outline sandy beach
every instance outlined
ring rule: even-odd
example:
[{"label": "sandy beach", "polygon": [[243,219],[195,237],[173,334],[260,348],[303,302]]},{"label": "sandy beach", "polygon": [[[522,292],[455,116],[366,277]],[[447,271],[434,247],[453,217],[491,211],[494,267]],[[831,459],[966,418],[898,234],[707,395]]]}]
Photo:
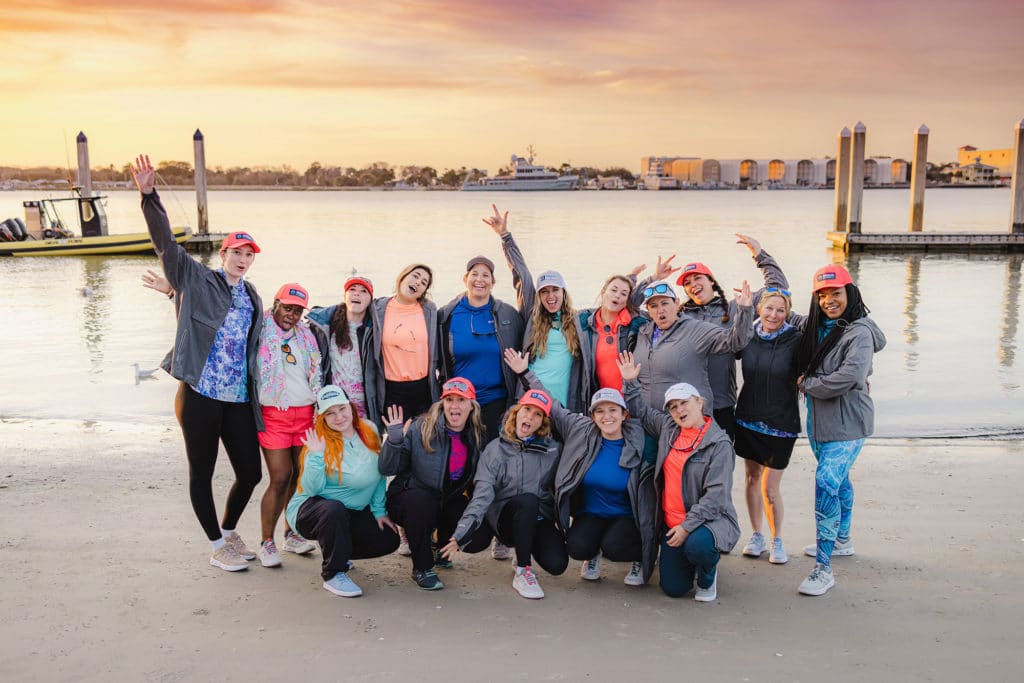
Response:
[{"label": "sandy beach", "polygon": [[[254,562],[246,572],[230,574],[208,566],[209,547],[187,501],[182,439],[173,421],[160,425],[0,419],[0,605],[0,681],[115,681],[276,680],[311,675],[327,680],[630,680],[642,677],[734,681],[1020,681],[1018,657],[1024,620],[1024,508],[1018,499],[1024,479],[1024,442],[870,440],[853,472],[857,495],[853,535],[858,555],[834,560],[837,587],[821,598],[800,597],[795,590],[813,562],[799,551],[813,539],[813,458],[801,441],[782,485],[786,506],[785,537],[791,560],[784,567],[742,557],[738,548],[720,563],[718,602],[668,599],[654,584],[639,589],[622,585],[627,566],[605,563],[600,583],[581,582],[576,561],[562,577],[538,575],[548,597],[531,603],[511,589],[512,566],[483,554],[458,558],[455,569],[440,573],[447,589],[423,593],[409,580],[409,559],[397,555],[359,562],[352,576],[366,591],[358,600],[334,597],[321,588],[318,551],[310,557],[286,556],[283,569],[264,569]],[[251,546],[258,541],[258,507],[255,496],[239,528]],[[230,470],[222,453],[215,482],[218,504],[230,483]],[[749,533],[739,477],[733,489],[745,541]]]}]

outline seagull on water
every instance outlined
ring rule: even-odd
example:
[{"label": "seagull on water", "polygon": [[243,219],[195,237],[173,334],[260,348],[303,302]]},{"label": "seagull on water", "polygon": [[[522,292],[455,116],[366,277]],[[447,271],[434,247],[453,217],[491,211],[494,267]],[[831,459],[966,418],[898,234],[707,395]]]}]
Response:
[{"label": "seagull on water", "polygon": [[139,385],[141,380],[152,379],[156,379],[155,374],[160,368],[159,367],[147,370],[141,370],[139,363],[133,363],[132,366],[134,369],[134,381],[135,385]]}]

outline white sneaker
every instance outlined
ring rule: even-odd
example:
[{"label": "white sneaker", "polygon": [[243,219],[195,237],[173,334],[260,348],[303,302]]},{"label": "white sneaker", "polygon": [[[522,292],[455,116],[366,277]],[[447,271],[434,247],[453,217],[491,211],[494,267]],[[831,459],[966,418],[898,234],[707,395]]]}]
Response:
[{"label": "white sneaker", "polygon": [[802,594],[814,596],[819,596],[824,594],[835,585],[835,580],[831,569],[816,563],[814,568],[807,578],[801,583],[798,590]]},{"label": "white sneaker", "polygon": [[512,559],[513,555],[513,550],[499,541],[497,538],[495,538],[491,553],[493,559],[498,560],[505,560]]},{"label": "white sneaker", "polygon": [[301,555],[309,553],[316,549],[316,545],[311,541],[305,538],[293,531],[288,531],[285,535],[285,541],[283,545],[284,550],[293,553]]},{"label": "white sneaker", "polygon": [[711,586],[707,588],[703,588],[696,586],[694,594],[694,600],[700,602],[711,602],[717,599],[717,568]]},{"label": "white sneaker", "polygon": [[788,556],[785,550],[783,542],[781,538],[777,537],[773,539],[773,541],[769,556],[769,562],[775,564],[784,564],[788,562]]},{"label": "white sneaker", "polygon": [[411,552],[405,532],[403,527],[399,527],[400,544],[397,549],[397,554],[404,556],[411,556]]},{"label": "white sneaker", "polygon": [[273,539],[266,539],[261,544],[258,553],[258,557],[263,567],[279,567],[282,563],[281,557]]},{"label": "white sneaker", "polygon": [[226,543],[222,547],[212,553],[210,560],[211,565],[230,572],[245,570],[248,566],[247,562],[244,558],[240,557],[231,545]]},{"label": "white sneaker", "polygon": [[640,586],[644,585],[642,562],[634,561],[629,572],[624,576],[624,584],[632,586]]},{"label": "white sneaker", "polygon": [[[834,544],[832,556],[851,556],[855,554],[855,550],[851,538],[843,542],[837,540]],[[807,556],[813,557],[817,556],[817,544],[811,544],[804,547],[804,551]]]},{"label": "white sneaker", "polygon": [[544,593],[539,584],[536,577],[533,573],[531,567],[523,567],[521,573],[517,567],[517,572],[512,583],[513,588],[523,597],[529,599],[540,599],[544,597]]},{"label": "white sneaker", "polygon": [[229,534],[223,536],[226,545],[230,545],[237,554],[244,560],[251,560],[256,559],[257,555],[248,548],[237,532]]},{"label": "white sneaker", "polygon": [[590,581],[595,581],[600,579],[600,555],[597,555],[592,558],[582,563],[581,568],[580,575],[582,579]]},{"label": "white sneaker", "polygon": [[742,554],[749,557],[760,557],[767,549],[764,537],[760,532],[754,532],[750,539],[743,549]]}]

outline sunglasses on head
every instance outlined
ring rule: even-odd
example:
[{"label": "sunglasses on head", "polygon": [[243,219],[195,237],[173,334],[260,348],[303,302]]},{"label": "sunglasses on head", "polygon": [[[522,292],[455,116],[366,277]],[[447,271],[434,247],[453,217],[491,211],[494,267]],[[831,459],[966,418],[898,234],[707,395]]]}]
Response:
[{"label": "sunglasses on head", "polygon": [[776,287],[767,287],[764,289],[765,293],[779,293],[787,297],[791,297],[791,292],[785,289]]},{"label": "sunglasses on head", "polygon": [[448,391],[452,390],[457,391],[466,392],[470,391],[468,385],[464,382],[455,380],[451,380],[443,385],[443,391]]},{"label": "sunglasses on head", "polygon": [[285,359],[288,363],[293,365],[297,364],[297,360],[295,356],[292,352],[289,342],[283,342],[281,346],[282,352],[286,354]]},{"label": "sunglasses on head", "polygon": [[645,299],[657,294],[667,294],[670,290],[668,283],[660,283],[646,288],[645,288],[642,293]]}]

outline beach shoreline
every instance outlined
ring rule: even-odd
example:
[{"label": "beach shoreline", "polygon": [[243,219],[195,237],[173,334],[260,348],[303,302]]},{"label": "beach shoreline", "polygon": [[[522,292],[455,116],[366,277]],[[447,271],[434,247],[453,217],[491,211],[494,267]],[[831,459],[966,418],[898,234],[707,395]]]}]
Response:
[{"label": "beach shoreline", "polygon": [[[822,598],[800,597],[795,589],[814,562],[800,552],[813,538],[813,457],[801,439],[783,483],[789,563],[780,567],[739,555],[750,528],[742,498],[742,463],[735,470],[733,494],[745,538],[720,564],[718,601],[707,605],[664,597],[655,582],[640,589],[622,585],[628,566],[605,562],[600,583],[582,582],[575,561],[561,578],[538,574],[547,596],[543,601],[523,601],[511,589],[511,563],[493,561],[487,553],[457,558],[455,569],[441,572],[445,591],[425,593],[411,583],[409,559],[395,555],[358,562],[353,577],[366,591],[358,600],[333,597],[321,588],[319,550],[310,558],[285,554],[283,569],[267,570],[252,562],[248,571],[232,575],[208,566],[209,547],[188,505],[182,437],[172,419],[158,424],[5,419],[0,421],[1,601],[7,609],[0,630],[0,677],[6,680],[243,680],[258,674],[268,681],[309,672],[349,680],[611,679],[672,672],[716,680],[1019,680],[1017,653],[1024,600],[1018,586],[1024,575],[1024,515],[1016,497],[1024,478],[1024,441],[869,441],[853,471],[857,495],[853,530],[857,556],[835,559],[837,586]],[[258,540],[258,499],[267,483],[265,476],[238,528],[252,547]],[[215,480],[215,498],[221,505],[232,477],[223,452]]]}]

